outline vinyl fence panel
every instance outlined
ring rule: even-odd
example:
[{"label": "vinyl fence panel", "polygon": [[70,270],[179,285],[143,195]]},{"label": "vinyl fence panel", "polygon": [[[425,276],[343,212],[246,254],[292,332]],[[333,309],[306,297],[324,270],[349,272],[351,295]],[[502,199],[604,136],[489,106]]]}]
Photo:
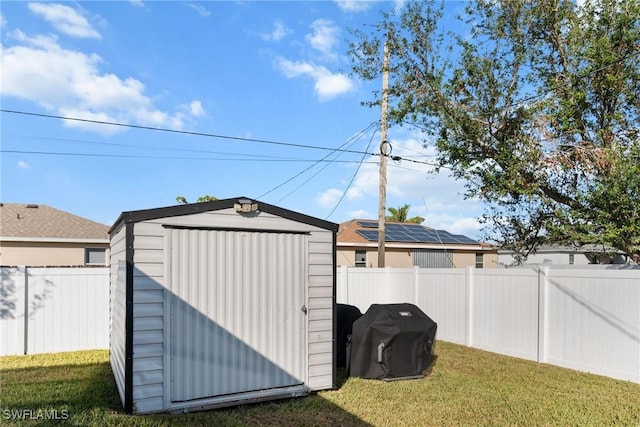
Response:
[{"label": "vinyl fence panel", "polygon": [[470,328],[471,341],[469,345],[486,350],[531,360],[537,360],[538,344],[538,276],[537,271],[527,270],[511,270],[507,276],[503,270],[493,269],[474,270],[472,288],[472,300]]},{"label": "vinyl fence panel", "polygon": [[437,337],[442,340],[465,345],[467,340],[466,333],[468,320],[467,315],[467,302],[466,297],[468,284],[467,280],[468,274],[465,269],[435,269],[430,268],[426,269],[415,269],[418,277],[418,286],[415,293],[416,297],[414,303],[438,323]]},{"label": "vinyl fence panel", "polygon": [[25,267],[17,267],[13,268],[0,268],[0,356],[5,355],[17,355],[25,353],[25,288],[26,284]]},{"label": "vinyl fence panel", "polygon": [[[2,345],[0,355],[28,354],[108,348],[109,310],[108,268],[22,268],[2,268],[2,286],[3,292],[0,296],[3,309],[0,321],[2,336]],[[4,306],[16,306],[13,310],[4,310]]]},{"label": "vinyl fence panel", "polygon": [[437,339],[466,345],[499,353],[640,383],[640,268],[614,269],[601,266],[583,266],[571,268],[541,266],[518,269],[395,269],[391,268],[379,269],[342,268],[338,270],[337,285],[338,302],[358,306],[363,313],[373,303],[414,303],[438,323]]},{"label": "vinyl fence panel", "polygon": [[640,383],[640,270],[634,270],[560,270],[554,269],[546,276],[545,289],[547,301],[544,350],[541,361],[561,366],[622,379],[631,379]]}]

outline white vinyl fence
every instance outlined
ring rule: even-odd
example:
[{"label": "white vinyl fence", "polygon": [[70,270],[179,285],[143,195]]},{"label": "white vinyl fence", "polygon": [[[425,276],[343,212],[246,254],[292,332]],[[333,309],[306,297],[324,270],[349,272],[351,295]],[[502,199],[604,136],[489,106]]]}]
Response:
[{"label": "white vinyl fence", "polygon": [[95,349],[107,349],[109,345],[108,337],[109,307],[109,268],[39,268],[19,267],[11,268],[1,267],[0,272],[0,356]]},{"label": "white vinyl fence", "polygon": [[371,269],[340,267],[337,278],[337,302],[356,306],[364,313],[372,303],[413,303],[438,323],[438,339],[517,357],[640,383],[640,269],[567,268],[537,267],[522,269],[401,269],[393,268]]},{"label": "white vinyl fence", "polygon": [[[337,302],[354,305],[364,313],[372,303],[414,303],[438,323],[438,339],[499,353],[640,383],[640,269],[622,269],[536,267],[519,269],[438,269],[356,268],[340,267],[337,272]],[[108,348],[109,308],[109,268],[6,268],[0,269],[0,355],[26,354]]]}]

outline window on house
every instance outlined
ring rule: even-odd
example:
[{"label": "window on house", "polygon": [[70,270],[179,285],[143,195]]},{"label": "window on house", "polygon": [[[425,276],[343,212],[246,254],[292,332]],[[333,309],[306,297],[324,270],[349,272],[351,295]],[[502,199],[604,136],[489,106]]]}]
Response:
[{"label": "window on house", "polygon": [[102,248],[85,248],[85,265],[106,265],[106,249]]},{"label": "window on house", "polygon": [[366,251],[364,250],[356,250],[355,255],[355,267],[366,267]]},{"label": "window on house", "polygon": [[483,268],[483,253],[476,253],[475,256],[475,268]]},{"label": "window on house", "polygon": [[569,264],[572,265],[575,263],[575,255],[573,254],[569,254]]}]

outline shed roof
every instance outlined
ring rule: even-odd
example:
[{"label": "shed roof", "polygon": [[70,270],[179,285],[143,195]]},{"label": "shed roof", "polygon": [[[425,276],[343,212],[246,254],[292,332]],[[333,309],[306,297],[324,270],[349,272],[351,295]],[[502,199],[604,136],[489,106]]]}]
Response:
[{"label": "shed roof", "polygon": [[0,237],[4,240],[45,241],[47,240],[76,239],[100,241],[108,242],[108,226],[67,212],[46,205],[36,204],[0,203]]},{"label": "shed roof", "polygon": [[236,197],[221,200],[164,207],[145,210],[127,211],[122,213],[111,228],[109,233],[113,233],[125,224],[157,219],[195,214],[233,208],[238,204],[245,203],[256,204],[259,211],[268,213],[302,223],[337,232],[338,228],[338,224],[279,207],[245,197]]}]

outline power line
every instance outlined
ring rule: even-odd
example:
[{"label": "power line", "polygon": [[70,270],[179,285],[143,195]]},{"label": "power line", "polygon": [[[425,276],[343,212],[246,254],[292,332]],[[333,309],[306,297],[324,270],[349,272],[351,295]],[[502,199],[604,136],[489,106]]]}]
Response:
[{"label": "power line", "polygon": [[[276,203],[279,203],[287,197],[295,192],[328,167],[332,162],[325,162],[325,165],[321,168],[320,168],[312,175],[306,180],[297,187],[278,200]],[[373,122],[366,128],[360,131],[350,138],[340,148],[344,146],[349,143],[349,146],[351,146],[363,135],[367,132],[374,126],[375,126],[376,122]],[[338,153],[334,160],[338,163],[337,159],[342,153]],[[316,165],[314,164],[307,168],[305,171],[310,169]],[[353,141],[350,144],[349,141]]]},{"label": "power line", "polygon": [[[364,154],[360,162],[357,167],[349,183],[334,207],[331,211],[324,219],[328,219],[332,215],[343,200],[354,181],[359,171],[361,166],[364,162]],[[376,132],[374,132],[371,137],[368,145],[367,146],[366,150],[368,150],[372,142]]]},{"label": "power line", "polygon": [[245,142],[250,142],[310,149],[316,149],[334,152],[339,151],[348,153],[376,155],[376,153],[363,153],[362,151],[337,149],[333,148],[309,145],[282,142],[278,141],[250,138],[241,137],[218,134],[173,129],[113,122],[72,117],[15,110],[0,109],[0,112],[38,117],[73,121],[135,129],[147,130],[185,135],[196,136],[211,138],[233,140]]},{"label": "power line", "polygon": [[123,147],[140,150],[160,150],[182,152],[187,152],[208,154],[240,156],[266,158],[281,159],[283,157],[243,153],[226,152],[181,148],[176,148],[160,146],[138,146],[131,144],[93,141],[65,138],[58,138],[30,135],[15,135],[19,138],[45,140],[67,143],[73,143],[104,146],[111,147]]},{"label": "power line", "polygon": [[[260,199],[297,178],[315,166],[315,164],[299,172],[290,178],[279,184],[268,191],[255,198]],[[357,137],[367,132],[370,128],[374,126],[378,122],[373,122],[364,129],[349,139],[345,143],[340,146],[341,147],[347,144],[352,140]],[[324,161],[334,152],[352,152],[338,149],[334,149],[333,152],[328,154],[319,161]],[[360,152],[361,154],[365,154],[374,155],[373,153]]]},{"label": "power line", "polygon": [[[56,156],[88,157],[105,158],[127,158],[171,160],[194,160],[217,161],[234,161],[257,162],[280,162],[303,163],[314,162],[315,164],[323,162],[336,163],[361,163],[356,160],[328,160],[322,159],[318,160],[312,159],[278,159],[270,158],[266,159],[254,158],[217,158],[207,157],[165,156],[137,155],[116,154],[94,153],[80,153],[62,152],[40,151],[14,150],[7,150],[1,149],[0,153],[19,154],[47,155]],[[373,164],[377,164],[377,162],[369,162]]]}]

